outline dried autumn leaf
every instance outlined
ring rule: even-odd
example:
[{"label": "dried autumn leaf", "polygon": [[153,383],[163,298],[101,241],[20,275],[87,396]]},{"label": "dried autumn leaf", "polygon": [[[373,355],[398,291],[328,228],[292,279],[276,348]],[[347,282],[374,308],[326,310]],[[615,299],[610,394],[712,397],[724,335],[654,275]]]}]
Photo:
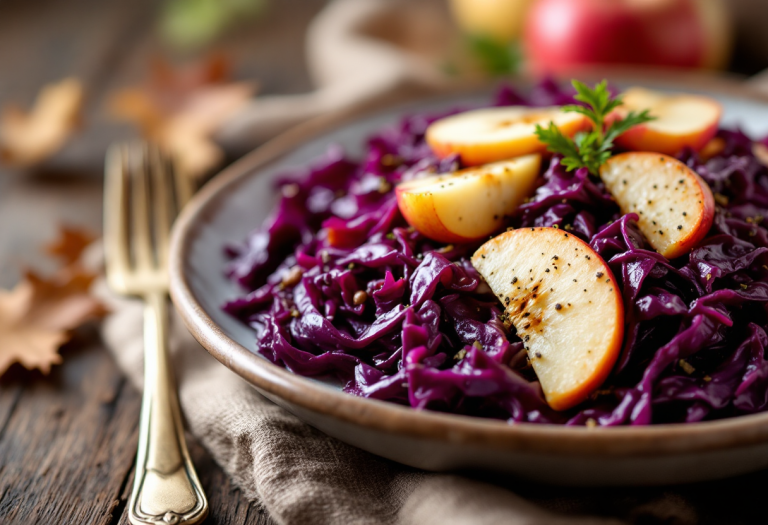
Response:
[{"label": "dried autumn leaf", "polygon": [[30,310],[33,294],[32,284],[23,281],[12,291],[0,290],[0,375],[4,373],[13,363],[17,362],[28,369],[38,368],[45,374],[49,373],[51,365],[61,363],[61,357],[58,353],[58,349],[67,339],[66,333],[56,330],[48,330],[30,326],[25,321],[26,313]]},{"label": "dried autumn leaf", "polygon": [[106,315],[106,308],[88,292],[96,276],[87,272],[74,270],[70,267],[50,279],[45,279],[31,272],[27,273],[21,282],[11,291],[0,290],[0,376],[4,373],[11,364],[18,362],[28,369],[38,368],[47,375],[51,366],[62,361],[57,349],[69,339],[69,332],[87,321]]},{"label": "dried autumn leaf", "polygon": [[48,85],[41,90],[31,111],[26,112],[14,106],[6,107],[0,119],[0,158],[7,163],[18,166],[30,166],[39,163],[54,154],[62,147],[77,125],[83,101],[83,89],[81,83],[72,77],[56,83]]},{"label": "dried autumn leaf", "polygon": [[127,88],[116,93],[109,99],[109,110],[115,117],[137,123],[145,138],[156,142],[172,154],[181,173],[195,179],[208,173],[223,161],[225,152],[210,138],[224,121],[247,102],[255,92],[256,86],[251,83],[224,83],[228,67],[222,56],[214,56],[204,62],[185,69],[175,70],[162,61],[154,61],[148,85],[141,87]]},{"label": "dried autumn leaf", "polygon": [[33,297],[30,309],[27,314],[26,319],[30,324],[54,330],[70,330],[89,320],[103,316],[107,313],[105,307],[89,293],[90,288],[96,277],[94,273],[68,268],[69,271],[61,272],[51,279],[45,279],[31,272],[26,273],[25,280],[31,284],[33,291]]},{"label": "dried autumn leaf", "polygon": [[45,246],[45,252],[48,254],[58,258],[67,266],[74,264],[79,261],[84,251],[96,238],[93,234],[83,229],[64,226],[60,227],[59,237],[54,241]]}]

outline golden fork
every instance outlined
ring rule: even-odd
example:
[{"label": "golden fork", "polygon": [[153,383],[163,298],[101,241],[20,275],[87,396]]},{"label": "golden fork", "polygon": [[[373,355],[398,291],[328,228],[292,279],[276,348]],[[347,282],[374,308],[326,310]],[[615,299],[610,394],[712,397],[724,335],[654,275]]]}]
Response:
[{"label": "golden fork", "polygon": [[193,466],[186,446],[176,386],[168,354],[168,282],[167,267],[169,234],[173,219],[192,193],[191,185],[174,171],[171,162],[163,156],[157,147],[144,143],[114,144],[107,155],[105,172],[104,233],[107,280],[113,291],[125,295],[140,296],[144,302],[144,337],[145,377],[135,478],[130,500],[129,517],[132,524],[193,524],[202,521],[208,513],[208,503]]}]

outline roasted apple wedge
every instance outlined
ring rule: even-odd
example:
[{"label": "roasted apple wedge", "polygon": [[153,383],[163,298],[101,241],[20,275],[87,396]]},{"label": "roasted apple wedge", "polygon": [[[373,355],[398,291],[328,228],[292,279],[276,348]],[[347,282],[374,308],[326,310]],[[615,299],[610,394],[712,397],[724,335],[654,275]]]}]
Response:
[{"label": "roasted apple wedge", "polygon": [[683,163],[669,156],[646,152],[629,152],[612,157],[600,168],[600,176],[623,213],[636,213],[639,217],[638,226],[654,249],[670,260],[689,252],[708,233],[713,221],[715,208],[713,195],[708,185],[692,170]]},{"label": "roasted apple wedge", "polygon": [[426,133],[426,140],[436,155],[442,158],[458,153],[463,164],[469,166],[479,165],[545,151],[547,146],[540,142],[535,134],[536,124],[547,127],[551,121],[558,127],[563,134],[570,137],[579,131],[590,128],[589,119],[578,113],[565,113],[558,107],[537,108],[513,106],[482,109],[465,112],[438,120],[429,126]]},{"label": "roasted apple wedge", "polygon": [[567,232],[552,228],[523,228],[506,232],[486,242],[472,257],[472,263],[505,307],[505,321],[514,326],[523,342],[549,405],[556,410],[564,410],[579,404],[601,385],[611,371],[622,345],[624,318],[622,298],[611,271],[602,258],[585,243]]},{"label": "roasted apple wedge", "polygon": [[446,174],[429,176],[401,183],[395,189],[399,209],[408,223],[425,236],[440,242],[466,242],[481,239],[498,230],[502,227],[505,216],[513,213],[522,201],[533,192],[535,181],[539,173],[541,157],[537,154],[520,157],[510,161],[495,163]]},{"label": "roasted apple wedge", "polygon": [[722,111],[720,104],[711,98],[688,94],[672,95],[653,91],[642,88],[632,88],[622,94],[623,103],[616,113],[620,116],[622,112],[648,110],[655,119],[649,122],[634,127],[623,134],[616,141],[619,146],[629,150],[658,152],[671,155],[675,155],[685,147],[690,147],[696,150],[703,148],[712,138],[717,131]]}]

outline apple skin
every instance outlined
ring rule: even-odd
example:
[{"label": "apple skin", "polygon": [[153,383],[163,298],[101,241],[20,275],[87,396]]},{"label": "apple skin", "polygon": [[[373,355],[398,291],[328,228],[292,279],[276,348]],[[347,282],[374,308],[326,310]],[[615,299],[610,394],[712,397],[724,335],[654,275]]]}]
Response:
[{"label": "apple skin", "polygon": [[585,242],[562,230],[536,226],[504,232],[482,245],[472,257],[472,263],[505,307],[505,314],[523,341],[548,403],[554,410],[566,410],[579,404],[604,382],[611,372],[622,347],[624,331],[624,309],[622,296],[614,276],[606,262]]},{"label": "apple skin", "polygon": [[730,23],[727,10],[721,0],[539,0],[529,11],[524,38],[525,47],[532,71],[537,74],[568,71],[588,65],[603,64],[641,64],[674,67],[723,67],[730,53]]},{"label": "apple skin", "polygon": [[722,105],[714,99],[698,95],[682,94],[670,94],[648,90],[643,88],[631,88],[623,93],[624,104],[615,110],[609,118],[617,118],[630,111],[639,112],[646,109],[657,119],[633,127],[616,139],[616,144],[627,150],[657,152],[674,156],[687,146],[697,151],[705,147],[717,133],[722,112]]},{"label": "apple skin", "polygon": [[697,151],[706,146],[718,131],[719,123],[716,122],[701,131],[682,135],[671,135],[653,128],[647,124],[642,124],[634,127],[623,134],[616,140],[616,144],[625,149],[644,152],[656,152],[672,156],[682,151],[685,147],[689,147]]},{"label": "apple skin", "polygon": [[[674,158],[653,152],[628,152],[611,157],[600,169],[601,178],[618,203],[623,213],[638,213],[638,226],[650,243],[660,254],[669,259],[675,259],[691,251],[708,233],[714,220],[715,202],[711,189],[701,177],[683,163]],[[693,191],[685,195],[670,190],[664,186],[677,187],[682,179]],[[677,236],[677,224],[686,224],[681,234]],[[674,208],[674,217],[667,213],[668,207]],[[666,235],[656,235],[659,229],[666,231]]]},{"label": "apple skin", "polygon": [[460,243],[471,242],[477,239],[462,236],[448,230],[437,214],[431,194],[412,192],[396,188],[397,203],[401,213],[407,222],[424,236],[437,241],[447,243]]},{"label": "apple skin", "polygon": [[461,170],[448,174],[434,175],[400,183],[395,189],[396,199],[401,213],[407,222],[420,233],[433,240],[446,243],[465,243],[483,239],[503,226],[506,215],[510,214],[533,192],[541,165],[541,155],[534,154],[507,161]]}]

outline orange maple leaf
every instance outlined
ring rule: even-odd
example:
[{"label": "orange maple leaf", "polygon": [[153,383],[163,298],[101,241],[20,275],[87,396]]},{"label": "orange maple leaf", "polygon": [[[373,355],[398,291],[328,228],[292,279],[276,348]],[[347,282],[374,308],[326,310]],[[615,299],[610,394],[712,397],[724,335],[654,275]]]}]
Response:
[{"label": "orange maple leaf", "polygon": [[193,179],[199,179],[221,164],[225,156],[223,150],[210,138],[225,120],[246,103],[256,91],[255,84],[248,82],[225,83],[229,68],[225,58],[216,54],[204,61],[182,69],[175,69],[160,59],[153,61],[149,81],[143,86],[123,89],[113,94],[108,101],[108,109],[115,118],[131,121],[138,125],[145,138],[156,142],[174,156],[177,168],[181,173]]},{"label": "orange maple leaf", "polygon": [[31,111],[26,112],[15,106],[5,107],[0,118],[0,158],[7,163],[18,166],[31,166],[41,162],[60,150],[78,124],[83,100],[83,89],[81,83],[72,77],[46,86],[40,91]]}]

